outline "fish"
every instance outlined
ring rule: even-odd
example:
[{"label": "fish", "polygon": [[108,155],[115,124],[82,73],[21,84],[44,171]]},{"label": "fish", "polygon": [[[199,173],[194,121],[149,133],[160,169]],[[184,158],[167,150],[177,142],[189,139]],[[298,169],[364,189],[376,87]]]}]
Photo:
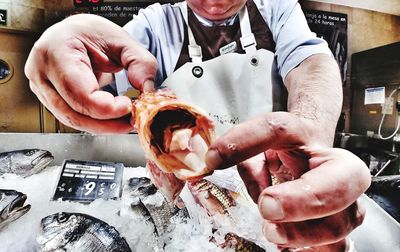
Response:
[{"label": "fish", "polygon": [[189,216],[186,208],[180,208],[166,198],[164,196],[151,181],[148,177],[134,177],[129,179],[128,188],[129,192],[129,196],[132,200],[131,207],[135,212],[143,215],[149,217],[150,222],[154,224],[156,235],[160,236],[166,233],[171,224],[177,221],[183,221]]},{"label": "fish", "polygon": [[25,205],[24,206],[27,196],[20,192],[13,190],[0,189],[0,230],[6,226],[11,222],[17,219],[29,211],[31,207],[29,204]]},{"label": "fish", "polygon": [[236,205],[236,201],[229,191],[216,185],[209,181],[204,179],[200,179],[202,180],[188,182],[188,187],[190,191],[194,197],[196,202],[202,206],[207,211],[208,215],[212,216],[218,214],[224,214],[228,213],[229,208]]},{"label": "fish", "polygon": [[151,160],[147,160],[146,167],[149,172],[150,178],[152,182],[158,189],[169,201],[173,201],[178,207],[183,208],[183,206],[180,206],[179,194],[180,194],[184,187],[186,182],[177,178],[173,173],[167,173],[163,171]]},{"label": "fish", "polygon": [[38,244],[39,251],[45,252],[56,251],[65,251],[76,252],[80,251],[91,252],[131,252],[129,245],[116,229],[105,222],[92,216],[80,213],[59,212],[45,217],[41,220],[40,227],[36,240]]},{"label": "fish", "polygon": [[138,134],[141,145],[148,158],[160,169],[166,173],[172,173],[179,179],[184,181],[189,180],[197,180],[211,173],[205,162],[205,156],[211,143],[215,141],[215,130],[213,121],[201,109],[181,101],[167,88],[162,88],[152,92],[144,92],[136,99],[132,102],[132,115],[135,120],[135,128]]},{"label": "fish", "polygon": [[232,249],[236,252],[265,252],[265,249],[264,249],[256,244],[256,243],[249,241],[244,238],[237,235],[233,233],[227,233],[224,239],[224,243],[220,244],[220,247],[224,249]]},{"label": "fish", "polygon": [[399,195],[400,191],[400,175],[387,175],[383,176],[371,177],[371,184],[368,190],[370,192],[376,192],[387,193],[395,195]]},{"label": "fish", "polygon": [[52,154],[48,150],[34,149],[25,149],[21,150],[18,150],[7,152],[0,153],[0,175],[7,173],[13,173],[24,177],[28,177],[41,171],[45,168],[51,163],[54,158]]},{"label": "fish", "polygon": [[[202,180],[188,182],[188,187],[196,202],[206,210],[208,215],[212,217],[215,231],[224,223],[230,225],[235,225],[235,221],[229,213],[229,209],[237,205],[235,198],[237,195],[230,191],[220,187],[205,179],[200,179]],[[224,238],[224,242],[217,245],[224,249],[229,249],[238,252],[266,252],[263,248],[259,246],[255,243],[237,235],[229,231]],[[215,239],[211,237],[210,241],[216,243]]]}]

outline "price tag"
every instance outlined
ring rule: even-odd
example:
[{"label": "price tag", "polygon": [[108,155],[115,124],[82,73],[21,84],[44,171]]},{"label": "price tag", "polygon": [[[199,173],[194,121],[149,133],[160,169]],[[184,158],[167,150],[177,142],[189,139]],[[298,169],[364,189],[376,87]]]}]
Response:
[{"label": "price tag", "polygon": [[115,199],[121,197],[123,171],[124,167],[122,163],[100,162],[90,161],[65,160],[60,174],[58,183],[52,200],[65,200],[72,201],[89,202],[99,198],[108,199]]},{"label": "price tag", "polygon": [[0,25],[7,25],[7,10],[0,9]]}]

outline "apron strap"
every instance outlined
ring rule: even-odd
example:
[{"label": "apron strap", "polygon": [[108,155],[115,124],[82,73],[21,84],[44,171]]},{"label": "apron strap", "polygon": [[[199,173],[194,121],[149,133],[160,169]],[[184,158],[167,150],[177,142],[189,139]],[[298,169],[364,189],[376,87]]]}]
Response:
[{"label": "apron strap", "polygon": [[256,64],[257,62],[257,52],[256,45],[257,45],[255,37],[251,30],[250,20],[249,18],[248,11],[246,5],[244,5],[240,12],[239,11],[240,24],[242,36],[240,39],[241,44],[243,49],[250,58],[252,58],[252,64]]},{"label": "apron strap", "polygon": [[188,10],[186,1],[178,3],[177,3],[182,13],[184,19],[187,25],[188,31],[189,44],[188,47],[189,56],[191,59],[193,63],[198,64],[202,62],[202,50],[200,46],[196,43],[194,36],[189,24],[188,19]]},{"label": "apron strap", "polygon": [[[240,24],[242,36],[240,39],[242,47],[251,60],[252,64],[256,65],[258,61],[257,58],[256,40],[253,33],[252,34],[251,28],[250,21],[246,5],[239,11]],[[184,19],[187,25],[188,31],[189,44],[188,48],[189,56],[194,64],[199,64],[202,60],[202,50],[200,46],[196,42],[188,21],[188,10],[186,1],[177,3],[182,13]]]}]

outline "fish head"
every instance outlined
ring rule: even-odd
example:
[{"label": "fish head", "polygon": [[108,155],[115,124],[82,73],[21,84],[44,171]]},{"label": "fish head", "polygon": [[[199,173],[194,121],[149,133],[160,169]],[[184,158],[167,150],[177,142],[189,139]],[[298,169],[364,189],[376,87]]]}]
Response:
[{"label": "fish head", "polygon": [[54,158],[52,154],[48,150],[34,149],[27,149],[23,150],[17,151],[10,153],[11,157],[11,161],[14,167],[17,167],[17,170],[13,171],[17,174],[21,174],[26,177],[36,173],[44,169],[48,165],[49,165]]},{"label": "fish head", "polygon": [[61,248],[78,237],[83,234],[86,230],[84,220],[79,216],[72,213],[61,212],[42,218],[40,226],[40,231],[37,237],[37,241],[43,252],[44,251],[53,251]]},{"label": "fish head", "polygon": [[30,210],[30,205],[24,205],[27,198],[26,194],[13,190],[0,190],[0,229],[10,222],[18,218],[23,215]]},{"label": "fish head", "polygon": [[157,190],[156,186],[152,183],[150,179],[146,177],[134,177],[129,179],[129,186],[132,196],[144,197],[155,194]]}]

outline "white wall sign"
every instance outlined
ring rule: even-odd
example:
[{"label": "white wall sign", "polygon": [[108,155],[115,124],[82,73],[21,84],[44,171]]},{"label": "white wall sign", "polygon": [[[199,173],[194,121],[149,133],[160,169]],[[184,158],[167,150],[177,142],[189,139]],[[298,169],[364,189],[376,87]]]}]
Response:
[{"label": "white wall sign", "polygon": [[365,105],[372,104],[380,104],[385,102],[385,87],[378,87],[374,88],[369,88],[365,89],[365,99],[364,103]]}]

